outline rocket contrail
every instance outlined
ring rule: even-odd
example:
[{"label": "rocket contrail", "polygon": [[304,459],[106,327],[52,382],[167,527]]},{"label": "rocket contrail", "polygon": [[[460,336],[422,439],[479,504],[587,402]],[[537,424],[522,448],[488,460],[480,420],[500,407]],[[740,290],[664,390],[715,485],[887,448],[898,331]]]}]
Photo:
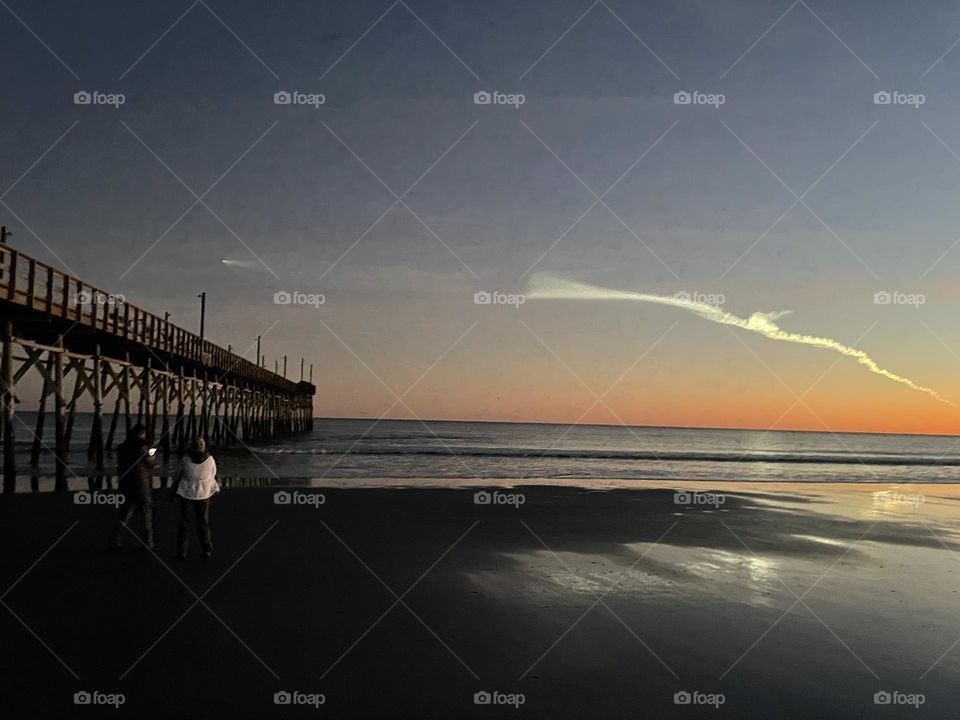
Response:
[{"label": "rocket contrail", "polygon": [[926,394],[943,403],[955,405],[933,390],[881,367],[866,352],[829,338],[786,332],[775,321],[792,311],[756,312],[745,319],[710,304],[676,296],[667,296],[611,289],[587,284],[547,274],[537,273],[531,278],[526,295],[528,299],[625,300],[673,306],[690,312],[712,322],[736,327],[763,335],[769,339],[812,346],[830,350],[852,358],[872,372]]},{"label": "rocket contrail", "polygon": [[224,258],[220,261],[224,264],[230,266],[240,267],[248,269],[255,269],[259,268],[259,264],[255,262],[251,261],[232,260]]}]

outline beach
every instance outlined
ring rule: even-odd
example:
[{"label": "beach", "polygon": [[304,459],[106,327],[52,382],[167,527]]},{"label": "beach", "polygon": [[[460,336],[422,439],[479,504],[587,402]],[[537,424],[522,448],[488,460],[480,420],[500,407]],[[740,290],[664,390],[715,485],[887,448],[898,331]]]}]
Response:
[{"label": "beach", "polygon": [[569,720],[960,718],[960,240],[958,236],[960,19],[956,3],[520,1],[90,3],[0,0],[4,111],[0,149],[0,720],[28,718],[458,720],[517,717]]},{"label": "beach", "polygon": [[[867,717],[948,716],[960,699],[954,678],[960,667],[955,609],[960,592],[956,508],[960,495],[951,485],[650,483],[627,489],[502,484],[488,488],[419,488],[227,487],[213,503],[214,558],[173,559],[174,507],[159,497],[158,554],[137,551],[132,536],[123,553],[105,551],[114,508],[74,502],[74,493],[17,494],[1,503],[5,704],[17,716],[163,717],[184,712],[197,717],[282,717],[286,712],[341,717],[718,717],[754,718]],[[74,705],[77,692],[90,692],[89,707]]]}]

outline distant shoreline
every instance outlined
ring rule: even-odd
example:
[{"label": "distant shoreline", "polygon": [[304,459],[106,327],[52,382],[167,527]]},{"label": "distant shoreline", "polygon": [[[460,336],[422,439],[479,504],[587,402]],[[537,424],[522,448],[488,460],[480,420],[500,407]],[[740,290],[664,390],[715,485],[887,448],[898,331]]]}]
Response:
[{"label": "distant shoreline", "polygon": [[498,420],[395,418],[386,419],[355,417],[313,417],[316,420],[374,422],[452,423],[465,424],[515,425],[577,427],[619,428],[706,431],[755,432],[768,432],[825,435],[870,435],[900,437],[916,437],[959,438],[960,434],[914,433],[881,432],[873,431],[785,429],[777,428],[751,427],[722,427],[663,425],[625,425],[617,423],[573,423],[532,421]]},{"label": "distant shoreline", "polygon": [[[312,421],[341,421],[375,423],[405,423],[510,425],[553,427],[610,428],[621,428],[655,430],[678,430],[732,432],[749,432],[824,435],[952,438],[960,438],[960,430],[956,434],[940,433],[908,433],[848,430],[817,430],[786,428],[744,427],[718,427],[687,425],[626,425],[618,423],[576,423],[512,420],[408,418],[386,418],[347,416],[313,416]],[[36,415],[35,411],[18,409],[16,415]],[[76,416],[92,416],[93,412],[76,410]]]}]

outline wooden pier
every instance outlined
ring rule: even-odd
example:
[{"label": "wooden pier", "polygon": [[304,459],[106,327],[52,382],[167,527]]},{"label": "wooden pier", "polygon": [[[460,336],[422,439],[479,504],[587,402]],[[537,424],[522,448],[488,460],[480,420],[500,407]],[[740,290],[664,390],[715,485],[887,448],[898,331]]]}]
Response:
[{"label": "wooden pier", "polygon": [[[160,447],[165,457],[192,437],[202,436],[215,447],[244,444],[312,429],[314,385],[302,378],[293,382],[170,322],[0,243],[0,330],[2,334],[2,361],[0,365],[0,388],[2,392],[3,492],[14,492],[16,471],[14,425],[25,422],[16,415],[17,404],[25,401],[17,395],[17,384],[33,369],[42,380],[30,464],[39,462],[48,400],[52,400],[56,489],[65,489],[70,440],[79,401],[90,400],[94,412],[87,457],[99,474],[105,474],[104,455],[135,421],[145,424],[150,441]],[[112,401],[113,407],[107,428],[103,416]]]}]

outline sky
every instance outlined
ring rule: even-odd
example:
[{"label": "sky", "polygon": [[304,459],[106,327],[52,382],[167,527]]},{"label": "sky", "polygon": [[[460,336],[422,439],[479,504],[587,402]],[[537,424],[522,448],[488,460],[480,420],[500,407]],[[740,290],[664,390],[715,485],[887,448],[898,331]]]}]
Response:
[{"label": "sky", "polygon": [[[960,8],[945,2],[626,2],[622,0],[303,2],[5,2],[0,9],[0,91],[7,100],[0,116],[0,213],[18,249],[196,330],[199,293],[207,291],[207,336],[252,358],[260,334],[268,364],[286,354],[296,380],[301,356],[314,365],[315,415],[734,427],[954,434],[960,429],[959,204],[960,168]],[[790,310],[776,322],[786,332],[829,338],[868,353],[879,365],[957,404],[944,403],[822,348],[780,342],[664,304],[525,298],[531,278],[540,272],[626,292],[704,298],[736,316]],[[80,91],[123,96],[123,104],[75,104]],[[302,93],[303,104],[275,104],[277,92]],[[477,92],[499,93],[505,103],[475,104]],[[689,93],[704,102],[678,103],[676,93]],[[308,303],[277,304],[287,292]]]}]

